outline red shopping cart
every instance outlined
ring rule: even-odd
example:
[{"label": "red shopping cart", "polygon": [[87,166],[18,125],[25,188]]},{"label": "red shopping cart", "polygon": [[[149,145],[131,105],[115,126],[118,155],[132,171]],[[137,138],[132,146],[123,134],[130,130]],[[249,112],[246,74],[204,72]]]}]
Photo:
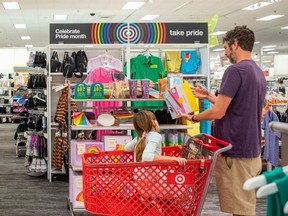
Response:
[{"label": "red shopping cart", "polygon": [[216,160],[219,154],[230,149],[231,145],[226,142],[205,134],[201,134],[194,137],[187,135],[185,137],[185,142],[184,146],[163,147],[162,154],[173,156],[183,156],[189,159],[184,167],[180,165],[175,161],[145,162],[134,162],[134,154],[121,151],[117,151],[94,153],[84,153],[82,157],[83,163],[83,188],[84,202],[86,210],[92,213],[100,215],[139,216],[183,216],[200,215],[209,186]]}]

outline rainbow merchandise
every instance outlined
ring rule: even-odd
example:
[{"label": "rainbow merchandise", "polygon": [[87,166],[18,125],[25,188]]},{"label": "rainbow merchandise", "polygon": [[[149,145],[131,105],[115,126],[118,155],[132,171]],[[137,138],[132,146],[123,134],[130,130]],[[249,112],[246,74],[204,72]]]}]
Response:
[{"label": "rainbow merchandise", "polygon": [[102,135],[102,139],[100,139],[104,142],[105,150],[106,151],[110,151],[122,149],[120,148],[127,143],[132,140],[132,136],[130,135]]},{"label": "rainbow merchandise", "polygon": [[73,120],[73,124],[77,126],[82,125],[90,125],[94,124],[96,119],[95,118],[95,114],[92,112],[73,112],[73,116],[72,114]]},{"label": "rainbow merchandise", "polygon": [[174,87],[166,91],[165,90],[164,98],[171,116],[173,119],[178,118],[181,116],[177,115],[178,110],[181,110],[182,113],[189,113],[197,111],[199,111],[199,107],[197,103],[196,99],[191,90],[190,87],[189,83],[186,81],[184,81],[183,84],[174,86]]},{"label": "rainbow merchandise", "polygon": [[82,161],[81,157],[83,153],[95,153],[104,151],[104,143],[99,141],[91,140],[80,140],[82,141],[75,140],[71,140],[71,165],[74,166],[82,166]]},{"label": "rainbow merchandise", "polygon": [[73,206],[73,208],[84,208],[83,190],[82,179],[82,174],[78,172],[73,172],[73,170],[71,169],[69,169],[69,198]]}]

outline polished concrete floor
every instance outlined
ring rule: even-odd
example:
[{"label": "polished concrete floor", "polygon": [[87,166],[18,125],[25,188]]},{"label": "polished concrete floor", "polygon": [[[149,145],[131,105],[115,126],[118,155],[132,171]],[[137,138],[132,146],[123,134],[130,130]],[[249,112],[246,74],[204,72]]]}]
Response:
[{"label": "polished concrete floor", "polygon": [[[0,198],[0,216],[67,216],[73,214],[67,209],[68,188],[69,184],[67,176],[54,176],[52,183],[47,180],[46,176],[38,177],[32,177],[27,175],[27,170],[24,165],[24,157],[16,157],[15,152],[15,140],[13,139],[16,128],[18,124],[5,124],[1,123],[0,126]],[[221,216],[230,215],[220,212],[214,181],[212,181],[205,203],[202,213],[203,216]],[[257,205],[257,216],[266,215],[266,203],[265,199],[259,199]],[[73,212],[77,215],[88,215],[90,214],[79,213]]]}]

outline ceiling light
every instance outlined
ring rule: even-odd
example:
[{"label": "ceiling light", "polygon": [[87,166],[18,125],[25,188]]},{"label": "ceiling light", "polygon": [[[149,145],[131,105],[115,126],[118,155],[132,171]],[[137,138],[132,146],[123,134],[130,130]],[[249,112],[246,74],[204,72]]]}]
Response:
[{"label": "ceiling light", "polygon": [[285,27],[281,27],[281,29],[288,29],[288,26],[283,26]]},{"label": "ceiling light", "polygon": [[274,48],[265,48],[267,49],[262,49],[262,51],[267,52],[268,51],[272,51],[276,49]]},{"label": "ceiling light", "polygon": [[26,29],[26,24],[14,24],[14,27],[17,29]]},{"label": "ceiling light", "polygon": [[24,40],[31,40],[31,37],[29,36],[21,36],[21,39]]},{"label": "ceiling light", "polygon": [[254,44],[259,44],[260,42],[259,41],[255,41]]},{"label": "ceiling light", "polygon": [[64,15],[54,15],[54,19],[55,21],[58,20],[64,21],[67,20],[67,14],[62,14]]},{"label": "ceiling light", "polygon": [[150,21],[155,19],[160,16],[158,15],[147,15],[143,16],[140,20],[150,20]]},{"label": "ceiling light", "polygon": [[250,5],[244,8],[241,9],[244,10],[248,10],[253,11],[269,5],[274,3],[272,2],[257,2],[257,3]]},{"label": "ceiling light", "polygon": [[278,54],[280,52],[274,51],[270,52],[265,53],[267,54]]},{"label": "ceiling light", "polygon": [[226,50],[223,48],[216,48],[218,49],[213,49],[214,52],[218,52]]},{"label": "ceiling light", "polygon": [[268,15],[270,16],[268,16],[263,17],[255,20],[259,21],[268,21],[279,18],[285,16],[283,15]]},{"label": "ceiling light", "polygon": [[138,9],[144,5],[146,3],[144,2],[127,2],[122,8],[122,10],[133,10]]},{"label": "ceiling light", "polygon": [[216,31],[218,32],[214,32],[209,35],[216,35],[214,36],[222,35],[226,33],[226,31]]},{"label": "ceiling light", "polygon": [[2,2],[3,5],[6,10],[14,10],[12,9],[17,10],[18,9],[19,11],[20,8],[18,2]]},{"label": "ceiling light", "polygon": [[176,11],[183,7],[188,3],[186,2],[182,4],[176,8]]},{"label": "ceiling light", "polygon": [[32,45],[25,45],[26,48],[31,48],[35,46]]},{"label": "ceiling light", "polygon": [[269,45],[261,47],[264,49],[267,48],[273,48],[277,46],[275,45]]}]

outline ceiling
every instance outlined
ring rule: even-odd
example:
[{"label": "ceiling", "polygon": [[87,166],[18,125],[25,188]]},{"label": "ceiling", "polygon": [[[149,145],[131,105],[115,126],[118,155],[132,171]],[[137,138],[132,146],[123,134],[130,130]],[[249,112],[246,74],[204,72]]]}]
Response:
[{"label": "ceiling", "polygon": [[[56,23],[53,19],[53,14],[68,14],[67,23],[128,22],[141,22],[140,18],[147,14],[159,14],[160,16],[151,22],[201,22],[218,14],[218,22],[214,31],[226,31],[231,29],[238,25],[246,25],[254,31],[256,36],[256,41],[260,41],[260,44],[255,45],[255,50],[259,51],[261,46],[272,45],[277,45],[276,49],[281,53],[288,53],[288,30],[281,30],[281,27],[288,26],[288,0],[278,0],[278,2],[254,11],[244,11],[240,9],[260,1],[254,0],[190,0],[137,0],[147,2],[139,10],[120,10],[128,0],[36,0],[18,0],[21,10],[5,10],[2,4],[0,6],[0,47],[23,47],[27,44],[32,44],[36,47],[45,47],[49,42],[49,23]],[[260,21],[256,21],[256,19],[270,14],[281,14],[286,16],[281,18],[266,22]],[[25,23],[28,29],[15,29],[13,24],[21,24]],[[20,36],[31,36],[31,41],[25,41],[21,40]],[[184,7],[177,9],[182,3],[187,3]],[[221,44],[221,35],[218,40]],[[90,13],[96,13],[91,17]],[[271,0],[261,0],[265,2]],[[220,43],[219,47],[223,47]]]}]

